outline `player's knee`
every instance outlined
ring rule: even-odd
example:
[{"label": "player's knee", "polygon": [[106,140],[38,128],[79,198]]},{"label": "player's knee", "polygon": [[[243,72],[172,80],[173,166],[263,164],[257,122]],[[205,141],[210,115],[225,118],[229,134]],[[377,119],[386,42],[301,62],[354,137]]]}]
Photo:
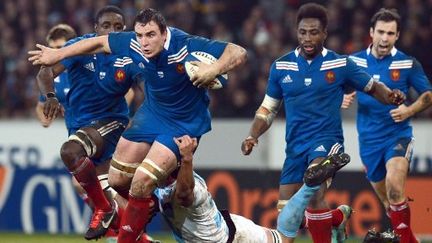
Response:
[{"label": "player's knee", "polygon": [[98,158],[103,154],[104,150],[104,142],[103,138],[97,130],[91,127],[85,127],[80,129],[74,134],[69,137],[69,141],[73,141],[81,145],[84,150],[85,151],[87,156],[91,158]]},{"label": "player's knee", "polygon": [[396,188],[390,188],[388,191],[388,198],[390,203],[398,203],[402,200],[404,199],[403,191]]},{"label": "player's knee", "polygon": [[122,191],[126,189],[128,190],[130,186],[133,177],[135,173],[136,169],[140,164],[141,163],[127,163],[120,161],[120,160],[113,157],[111,161],[108,180],[109,183],[114,189]]},{"label": "player's knee", "polygon": [[145,178],[138,178],[133,180],[131,184],[130,190],[129,192],[132,197],[139,198],[144,198],[150,195],[153,190],[155,187],[156,186],[153,181],[148,179],[144,177]]},{"label": "player's knee", "polygon": [[67,141],[62,145],[60,153],[62,159],[66,167],[70,169],[74,167],[75,163],[82,157],[84,157],[87,155],[81,145],[73,141]]}]

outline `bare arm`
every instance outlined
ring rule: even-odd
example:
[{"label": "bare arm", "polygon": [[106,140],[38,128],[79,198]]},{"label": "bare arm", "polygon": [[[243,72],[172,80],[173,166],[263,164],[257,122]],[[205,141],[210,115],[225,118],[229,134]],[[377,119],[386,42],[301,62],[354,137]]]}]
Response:
[{"label": "bare arm", "polygon": [[181,160],[180,167],[177,178],[175,194],[175,198],[181,206],[188,207],[192,205],[194,198],[194,189],[195,183],[193,175],[193,163],[192,165],[193,157],[193,152],[197,146],[197,141],[195,138],[191,138],[187,135],[179,138],[174,138],[175,142],[179,148],[181,156]]},{"label": "bare arm", "polygon": [[226,73],[238,67],[246,62],[247,58],[247,53],[244,48],[239,46],[232,43],[229,43],[225,48],[220,58],[214,63],[210,65],[195,61],[193,64],[199,67],[199,68],[195,75],[191,79],[194,85],[200,87],[205,86],[216,78],[216,76]]},{"label": "bare arm", "polygon": [[36,46],[40,50],[34,50],[27,52],[30,56],[28,60],[34,64],[32,65],[46,65],[48,66],[53,65],[64,59],[69,57],[88,54],[101,53],[111,53],[108,40],[108,35],[103,35],[105,36],[101,36],[85,39],[68,46],[59,49],[55,49],[51,48],[38,44]]},{"label": "bare arm", "polygon": [[432,91],[427,91],[422,94],[418,98],[414,103],[409,106],[401,105],[395,109],[391,110],[390,113],[392,117],[395,122],[401,122],[405,120],[410,117],[414,116],[415,114],[420,112],[426,109],[432,105]]},{"label": "bare arm", "polygon": [[[54,84],[54,78],[56,77],[65,70],[65,68],[62,63],[58,63],[50,67],[45,66],[41,66],[36,78],[38,85],[41,94],[46,96],[49,93],[55,93]],[[46,102],[43,103],[43,113],[47,120],[51,120],[55,118],[60,110],[60,106],[58,101],[55,97],[53,98],[47,98]]]},{"label": "bare arm", "polygon": [[384,84],[380,82],[373,81],[372,87],[370,87],[370,88],[366,93],[372,96],[379,101],[384,104],[389,105],[398,105],[402,104],[405,100],[405,96],[401,91],[396,89],[392,90],[391,90]]}]

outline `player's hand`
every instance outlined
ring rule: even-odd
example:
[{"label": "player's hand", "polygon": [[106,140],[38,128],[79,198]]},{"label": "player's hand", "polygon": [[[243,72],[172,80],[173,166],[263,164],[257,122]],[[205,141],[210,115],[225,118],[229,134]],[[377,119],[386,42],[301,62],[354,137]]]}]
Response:
[{"label": "player's hand", "polygon": [[216,77],[219,73],[216,68],[216,65],[210,65],[202,62],[196,61],[192,61],[191,64],[197,66],[198,68],[194,75],[190,78],[194,86],[197,86],[198,88],[203,87],[207,87]]},{"label": "player's hand", "polygon": [[406,98],[406,95],[405,97],[404,93],[397,89],[393,89],[389,95],[389,103],[393,105],[399,106],[399,105],[403,104]]},{"label": "player's hand", "polygon": [[241,148],[243,155],[249,155],[252,151],[254,146],[257,146],[258,142],[258,139],[253,137],[249,136],[242,142]]},{"label": "player's hand", "polygon": [[184,135],[184,136],[176,138],[174,138],[174,141],[178,147],[182,158],[182,162],[187,161],[192,161],[193,152],[194,152],[198,144],[196,138],[191,138],[190,136],[186,135]]},{"label": "player's hand", "polygon": [[341,107],[343,109],[347,109],[351,106],[354,101],[356,94],[356,92],[353,92],[349,94],[344,94],[343,101]]},{"label": "player's hand", "polygon": [[392,118],[395,122],[401,122],[412,116],[414,114],[410,108],[403,104],[398,107],[397,108],[390,111],[390,114]]},{"label": "player's hand", "polygon": [[54,120],[57,116],[58,114],[61,110],[61,106],[57,98],[55,97],[51,97],[53,98],[47,98],[46,102],[44,103],[43,112],[45,116],[46,119],[50,120]]},{"label": "player's hand", "polygon": [[28,61],[32,62],[33,65],[43,65],[50,66],[55,64],[60,61],[59,49],[50,48],[40,44],[36,44],[36,47],[40,49],[38,50],[32,50],[28,52],[29,56]]}]

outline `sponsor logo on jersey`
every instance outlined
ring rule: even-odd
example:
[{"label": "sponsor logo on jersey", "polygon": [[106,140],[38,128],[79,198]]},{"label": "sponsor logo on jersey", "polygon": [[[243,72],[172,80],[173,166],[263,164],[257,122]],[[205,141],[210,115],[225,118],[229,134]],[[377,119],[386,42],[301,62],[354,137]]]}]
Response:
[{"label": "sponsor logo on jersey", "polygon": [[101,80],[105,78],[106,74],[106,72],[100,72],[99,75],[99,79],[101,79]]},{"label": "sponsor logo on jersey", "polygon": [[164,73],[161,71],[159,71],[157,72],[159,77],[162,78],[164,78]]},{"label": "sponsor logo on jersey", "polygon": [[326,71],[325,77],[326,81],[330,84],[334,82],[336,80],[335,73],[332,71],[328,71],[327,73]]},{"label": "sponsor logo on jersey", "polygon": [[84,67],[85,68],[90,71],[95,72],[95,70],[93,62],[92,62],[85,64]]},{"label": "sponsor logo on jersey", "polygon": [[183,64],[179,63],[177,64],[176,65],[176,69],[177,73],[181,74],[185,73],[185,68]]},{"label": "sponsor logo on jersey", "polygon": [[321,152],[327,152],[327,151],[323,145],[321,145],[317,147],[314,151]]},{"label": "sponsor logo on jersey", "polygon": [[14,172],[13,168],[8,166],[0,165],[0,213],[7,199],[12,185]]},{"label": "sponsor logo on jersey", "polygon": [[304,83],[306,86],[310,86],[312,82],[312,79],[310,78],[305,78]]},{"label": "sponsor logo on jersey", "polygon": [[291,75],[286,75],[282,81],[282,83],[289,83],[293,82],[293,81],[290,76]]},{"label": "sponsor logo on jersey", "polygon": [[117,82],[121,82],[125,80],[126,78],[126,74],[124,70],[122,69],[117,69],[115,73],[114,77]]},{"label": "sponsor logo on jersey", "polygon": [[400,70],[396,69],[394,69],[390,71],[390,76],[391,80],[395,81],[399,81],[400,77]]}]

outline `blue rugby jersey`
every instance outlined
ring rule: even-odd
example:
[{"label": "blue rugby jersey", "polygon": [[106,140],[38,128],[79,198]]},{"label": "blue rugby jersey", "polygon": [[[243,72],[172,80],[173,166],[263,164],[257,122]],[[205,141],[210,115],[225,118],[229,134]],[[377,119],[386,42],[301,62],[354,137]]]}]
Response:
[{"label": "blue rugby jersey", "polygon": [[186,56],[193,51],[203,51],[211,54],[218,59],[221,56],[227,44],[223,42],[214,41],[200,37],[190,35],[176,28],[167,27],[167,38],[163,50],[157,57],[149,59],[145,58],[140,49],[140,45],[137,40],[134,32],[128,32],[110,33],[109,38],[109,43],[112,53],[129,56],[143,68],[143,73],[145,81],[145,91],[146,98],[143,104],[137,112],[143,112],[143,110],[150,110],[152,114],[158,118],[166,127],[170,127],[178,133],[184,133],[196,137],[208,132],[211,128],[211,120],[208,108],[209,100],[207,89],[203,88],[198,88],[193,85],[185,71],[184,64]]},{"label": "blue rugby jersey", "polygon": [[[370,48],[354,54],[350,57],[357,65],[370,74],[373,78],[382,82],[387,85],[390,89],[398,89],[407,94],[410,87],[412,87],[420,94],[432,89],[431,85],[426,76],[420,63],[415,59],[394,48],[392,49],[390,54],[379,60],[373,56]],[[358,99],[357,127],[360,142],[372,143],[384,141],[389,137],[397,136],[402,137],[412,137],[412,128],[408,119],[402,122],[396,123],[392,118],[389,111],[398,107],[391,105],[385,105],[362,92],[357,93]]]},{"label": "blue rugby jersey", "polygon": [[[70,89],[70,87],[67,75],[67,70],[63,72],[58,76],[54,79],[54,90],[56,94],[56,96],[59,102],[64,108],[65,112],[64,116],[66,127],[70,127],[69,126],[68,122],[70,121],[69,114],[68,109],[69,111],[68,104],[67,95]],[[40,102],[44,102],[46,101],[46,97],[44,95],[40,95],[39,100]]]},{"label": "blue rugby jersey", "polygon": [[[70,90],[68,95],[70,124],[69,131],[77,129],[86,125],[95,120],[112,119],[118,120],[124,124],[128,124],[128,108],[124,96],[127,92],[133,83],[141,80],[141,71],[138,65],[134,64],[131,58],[126,56],[99,54],[93,55],[84,55],[67,58],[61,62],[67,68],[70,86]],[[96,34],[88,34],[68,41],[66,45],[70,45],[82,39],[94,37]]]},{"label": "blue rugby jersey", "polygon": [[311,146],[316,143],[328,139],[337,139],[343,142],[343,134],[341,122],[340,108],[343,98],[343,93],[344,85],[346,84],[358,90],[364,90],[372,81],[371,77],[346,56],[342,56],[324,48],[322,52],[310,62],[300,55],[299,49],[286,54],[275,61],[271,67],[266,94],[273,98],[284,101],[284,106],[286,114],[286,138],[287,145],[286,150],[287,156],[298,154],[305,151]]}]

